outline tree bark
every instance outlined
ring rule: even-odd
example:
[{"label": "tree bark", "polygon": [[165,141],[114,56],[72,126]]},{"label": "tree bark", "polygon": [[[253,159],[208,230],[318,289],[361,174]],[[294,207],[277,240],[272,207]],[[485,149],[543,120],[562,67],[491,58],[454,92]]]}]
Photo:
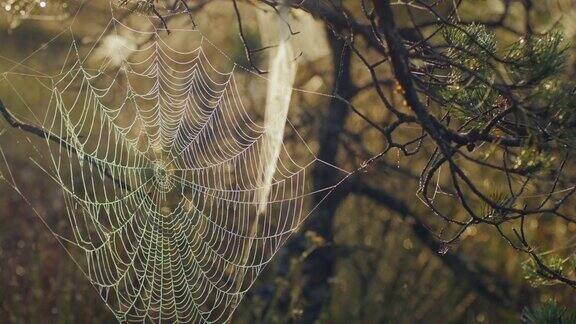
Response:
[{"label": "tree bark", "polygon": [[[324,200],[326,193],[322,191],[314,197],[314,205],[321,204],[307,222],[303,231],[313,231],[325,240],[326,244],[313,252],[305,261],[303,268],[304,273],[309,274],[303,294],[305,303],[302,317],[298,322],[309,323],[317,321],[321,315],[323,307],[330,302],[330,281],[334,274],[336,258],[336,253],[334,243],[333,223],[336,212],[345,195],[336,193],[332,193]],[[344,129],[346,119],[350,111],[346,103],[339,99],[333,98],[330,103],[328,111],[320,121],[318,137],[319,147],[318,158],[323,161],[335,165],[340,145],[340,136]],[[351,51],[343,40],[334,35],[328,30],[329,39],[332,52],[333,67],[334,93],[343,99],[348,100],[353,96],[354,85],[352,81],[351,70]],[[312,173],[314,190],[320,190],[333,185],[335,180],[339,177],[338,171],[332,168],[327,168],[323,163],[319,163]]]}]

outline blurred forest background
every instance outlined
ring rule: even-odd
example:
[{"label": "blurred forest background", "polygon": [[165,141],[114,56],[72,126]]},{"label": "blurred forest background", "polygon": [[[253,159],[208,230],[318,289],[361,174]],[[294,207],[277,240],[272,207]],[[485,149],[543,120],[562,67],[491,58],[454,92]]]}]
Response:
[{"label": "blurred forest background", "polygon": [[[329,197],[271,262],[235,312],[232,323],[415,323],[514,323],[535,318],[546,309],[564,315],[567,324],[570,310],[576,306],[576,290],[565,283],[542,277],[530,265],[530,256],[515,249],[494,226],[482,223],[466,227],[457,241],[447,245],[438,242],[435,230],[442,232],[442,220],[417,198],[420,175],[434,149],[425,142],[417,154],[407,156],[398,150],[392,150],[360,172],[352,185],[345,185]],[[116,319],[101,301],[100,297],[21,195],[8,185],[0,185],[0,323],[111,323]],[[295,43],[301,53],[295,87],[315,92],[335,94],[346,99],[378,125],[389,125],[393,115],[381,107],[368,70],[344,39],[334,36],[339,27],[325,23],[324,18],[338,15],[342,7],[353,16],[362,17],[362,2],[345,0],[329,5],[321,1],[306,2],[302,9],[294,9]],[[311,100],[289,116],[309,143],[318,151],[319,158],[351,170],[361,167],[362,163],[384,149],[387,141],[380,132],[340,101]],[[495,0],[422,1],[435,6],[440,15],[449,15],[457,2],[459,20],[470,22],[486,22],[487,29],[493,29],[498,42],[507,45],[517,40],[528,24],[535,34],[560,29],[567,45],[576,41],[576,5],[570,0],[513,1]],[[0,0],[0,73],[10,69],[60,31],[73,4],[46,0],[47,8],[34,0],[33,15],[22,20],[12,13],[23,0]],[[59,188],[28,160],[29,152],[19,150],[16,133],[4,134],[11,127],[2,120],[0,128],[10,164],[20,190],[49,223],[58,228],[64,214]],[[251,63],[246,56],[245,45],[239,35],[233,2],[223,1],[190,1],[195,23],[219,47],[245,66],[265,66],[265,53],[256,53]],[[562,260],[572,257],[576,249],[576,225],[542,215],[526,219],[525,231],[537,242],[539,253],[550,254],[560,253]],[[107,0],[87,2],[73,35],[81,42],[88,44],[107,21],[99,19],[99,14],[109,9]],[[239,1],[246,43],[256,48],[263,43],[256,17],[256,4]],[[69,39],[57,40],[29,61],[36,66],[61,64]],[[376,70],[383,88],[394,106],[406,105],[389,65]],[[506,186],[503,174],[485,170],[480,166],[468,166],[467,172],[490,188]],[[409,13],[397,4],[396,23],[408,27],[411,14],[421,21],[430,19],[421,8]],[[575,49],[568,45],[562,78],[570,80],[575,78]],[[452,215],[466,214],[458,200],[445,199],[441,206]],[[410,139],[419,136],[420,128],[406,125],[394,134],[399,139]],[[379,57],[368,49],[369,44],[359,36],[357,48],[366,48],[366,57]],[[573,276],[575,263],[560,262],[567,277]],[[330,174],[316,174],[314,180],[320,188]],[[52,10],[58,6],[50,19],[41,19],[42,10]],[[371,28],[367,18],[357,20],[359,28]],[[315,8],[322,11],[313,23],[308,12],[314,12]],[[441,174],[438,178],[438,188],[448,182]],[[566,208],[574,211],[576,201],[569,201]],[[25,115],[25,110],[14,107],[15,114]],[[568,172],[576,172],[575,165],[567,164]],[[411,38],[409,27],[402,36]],[[12,95],[0,88],[3,97]]]}]

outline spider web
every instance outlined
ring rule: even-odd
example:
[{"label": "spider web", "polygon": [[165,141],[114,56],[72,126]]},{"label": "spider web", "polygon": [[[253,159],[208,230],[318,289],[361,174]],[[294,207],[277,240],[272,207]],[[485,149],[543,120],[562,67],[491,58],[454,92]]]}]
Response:
[{"label": "spider web", "polygon": [[[170,35],[164,30],[138,30],[112,17],[94,44],[106,44],[115,55],[101,55],[99,47],[79,45],[70,27],[57,40],[69,43],[61,69],[52,73],[39,72],[40,68],[21,62],[2,76],[3,88],[14,92],[14,106],[25,106],[28,111],[17,116],[49,134],[43,138],[12,128],[5,129],[32,147],[30,159],[54,181],[61,190],[66,209],[67,228],[55,227],[41,217],[71,256],[82,255],[74,260],[119,321],[227,322],[243,296],[273,256],[305,219],[348,173],[338,168],[342,178],[334,180],[334,186],[314,190],[309,174],[313,168],[337,168],[319,160],[291,123],[287,123],[282,144],[271,185],[261,179],[269,159],[266,137],[272,130],[263,123],[267,80],[236,64],[198,30],[170,28]],[[19,192],[7,155],[11,143],[1,143],[0,152],[7,168],[1,175]],[[40,91],[32,93],[23,90],[32,80]],[[128,34],[138,35],[138,45],[125,41]],[[290,89],[292,96],[307,95],[305,91]],[[32,100],[44,105],[31,105]]]}]

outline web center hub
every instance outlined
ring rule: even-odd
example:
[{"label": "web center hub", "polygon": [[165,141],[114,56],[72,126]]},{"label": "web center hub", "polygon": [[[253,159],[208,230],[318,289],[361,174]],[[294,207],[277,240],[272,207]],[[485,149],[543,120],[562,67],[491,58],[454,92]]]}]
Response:
[{"label": "web center hub", "polygon": [[168,167],[164,161],[158,160],[153,163],[153,172],[154,180],[155,184],[159,191],[165,193],[171,191],[174,186],[174,182],[172,178],[171,173]]}]

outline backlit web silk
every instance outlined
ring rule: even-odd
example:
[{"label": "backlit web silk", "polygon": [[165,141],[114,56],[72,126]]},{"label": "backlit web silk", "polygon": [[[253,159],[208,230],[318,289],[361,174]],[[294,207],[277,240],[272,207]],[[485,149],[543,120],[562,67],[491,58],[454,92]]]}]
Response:
[{"label": "backlit web silk", "polygon": [[[51,229],[61,243],[81,257],[75,261],[120,321],[186,322],[224,322],[228,320],[244,294],[281,246],[340,180],[336,178],[332,187],[314,189],[311,184],[311,169],[317,167],[335,168],[317,159],[293,126],[288,121],[271,185],[266,185],[261,176],[269,162],[267,134],[272,130],[263,122],[267,80],[238,66],[198,31],[185,29],[142,31],[112,19],[92,47],[79,44],[71,29],[60,38],[69,40],[70,46],[61,50],[65,60],[59,72],[46,74],[22,62],[14,69],[1,75],[3,89],[10,89],[28,110],[17,114],[18,118],[45,130],[51,137],[44,139],[17,129],[6,129],[33,147],[30,159],[50,177],[62,191],[67,212],[57,217],[68,220],[66,230]],[[16,189],[19,185],[11,176],[7,143],[1,143],[2,154],[8,170],[3,175]],[[18,84],[35,81],[44,90],[30,94]],[[42,106],[30,106],[31,96],[41,96]],[[138,43],[127,41],[128,34],[137,36]],[[101,53],[103,47],[113,55]],[[300,91],[291,89],[294,97]],[[342,178],[348,174],[339,169]]]}]

